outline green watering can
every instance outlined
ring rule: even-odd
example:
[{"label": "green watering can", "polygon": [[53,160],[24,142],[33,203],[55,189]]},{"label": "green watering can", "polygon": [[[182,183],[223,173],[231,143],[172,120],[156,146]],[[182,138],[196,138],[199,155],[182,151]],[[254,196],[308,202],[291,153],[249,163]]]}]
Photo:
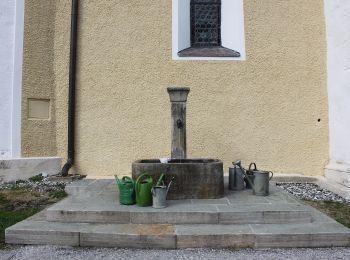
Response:
[{"label": "green watering can", "polygon": [[135,184],[133,179],[129,177],[125,176],[120,179],[115,174],[115,179],[118,187],[119,189],[119,200],[120,204],[127,205],[131,205],[135,204]]},{"label": "green watering can", "polygon": [[153,186],[153,181],[152,177],[148,174],[144,173],[138,177],[135,184],[136,196],[136,203],[137,205],[142,207],[151,206],[152,204],[152,195],[151,190]]}]

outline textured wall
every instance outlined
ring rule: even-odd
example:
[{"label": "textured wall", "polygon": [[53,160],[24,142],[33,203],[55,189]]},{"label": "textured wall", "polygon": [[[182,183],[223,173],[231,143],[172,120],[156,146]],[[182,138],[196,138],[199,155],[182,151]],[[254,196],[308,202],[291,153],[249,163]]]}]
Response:
[{"label": "textured wall", "polygon": [[45,156],[53,156],[57,154],[56,145],[55,108],[54,104],[51,108],[50,120],[28,120],[28,98],[45,99],[50,99],[52,105],[54,101],[55,86],[53,65],[54,63],[54,44],[55,4],[56,0],[25,0],[25,7],[24,46],[23,69],[22,102],[22,156],[26,157]]},{"label": "textured wall", "polygon": [[[128,174],[131,170],[131,162],[139,158],[151,158],[170,155],[170,105],[166,87],[174,85],[191,87],[187,109],[188,157],[208,157],[224,159],[225,167],[234,159],[242,159],[244,163],[256,161],[259,167],[279,172],[321,175],[328,160],[328,121],[326,87],[326,48],[323,6],[323,0],[297,0],[289,1],[267,0],[244,0],[247,61],[171,61],[171,0],[144,1],[112,0],[98,1],[86,0],[81,2],[77,86],[77,118],[76,169],[81,173],[95,175]],[[70,0],[58,0],[55,27],[55,49],[54,64],[56,91],[57,147],[59,156],[66,156],[67,77],[70,7]],[[41,11],[43,6],[33,3],[31,8],[37,7]],[[37,150],[26,149],[33,153]]]}]

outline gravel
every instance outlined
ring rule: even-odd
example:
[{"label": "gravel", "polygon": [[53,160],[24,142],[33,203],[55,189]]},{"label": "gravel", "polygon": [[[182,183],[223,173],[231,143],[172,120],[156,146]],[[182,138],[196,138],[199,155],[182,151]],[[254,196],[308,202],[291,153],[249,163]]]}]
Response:
[{"label": "gravel", "polygon": [[350,200],[342,197],[326,189],[324,189],[313,183],[276,183],[277,186],[287,191],[287,192],[300,199],[315,201],[328,201],[344,203],[350,203]]},{"label": "gravel", "polygon": [[282,259],[297,260],[301,259],[305,260],[310,259],[324,260],[335,259],[350,259],[350,248],[335,248],[313,249],[273,249],[255,250],[251,249],[239,250],[225,250],[203,249],[169,250],[142,250],[124,249],[102,248],[67,248],[48,246],[25,246],[21,247],[16,247],[0,251],[0,259],[25,260],[48,259],[81,260],[89,260],[102,259],[106,260],[123,259],[137,259],[144,260],[151,259],[153,260],[160,259],[240,259],[244,260],[251,259]]},{"label": "gravel", "polygon": [[37,191],[41,193],[46,192],[55,192],[64,191],[66,185],[70,183],[69,181],[56,181],[51,179],[53,178],[49,177],[44,177],[43,179],[39,181],[23,180],[19,180],[15,182],[4,183],[0,184],[0,190],[3,189],[3,190],[10,189],[21,188],[25,189],[29,191]]}]

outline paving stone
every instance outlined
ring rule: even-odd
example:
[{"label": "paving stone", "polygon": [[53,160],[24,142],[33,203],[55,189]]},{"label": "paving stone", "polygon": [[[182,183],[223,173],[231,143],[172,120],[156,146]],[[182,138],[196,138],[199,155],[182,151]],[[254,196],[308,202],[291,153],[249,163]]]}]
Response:
[{"label": "paving stone", "polygon": [[84,179],[82,180],[76,181],[66,186],[65,189],[66,193],[70,195],[74,195],[78,193],[89,186],[87,185],[97,180],[89,179]]},{"label": "paving stone", "polygon": [[315,223],[308,224],[274,225],[276,224],[268,225],[251,225],[253,231],[256,235],[256,242],[255,247],[259,248],[274,247],[280,248],[285,247],[321,247],[344,246],[350,246],[350,230],[338,223],[333,223],[313,224]]},{"label": "paving stone", "polygon": [[25,220],[11,227],[6,229],[5,234],[6,239],[6,243],[13,244],[45,244],[56,245],[75,246],[79,246],[79,232],[83,225],[84,224],[75,224],[67,226],[67,225],[60,223],[49,222],[43,221],[37,221]]},{"label": "paving stone", "polygon": [[312,216],[310,212],[306,210],[299,204],[288,205],[282,204],[281,205],[277,204],[274,205],[270,204],[263,205],[259,203],[258,205],[242,206],[225,206],[219,205],[217,206],[219,214],[219,223],[224,224],[254,224],[263,223],[267,224],[278,223],[310,223],[312,220]]},{"label": "paving stone", "polygon": [[176,247],[176,238],[174,228],[172,225],[137,225],[125,224],[123,225],[97,225],[89,230],[84,230],[80,235],[80,246],[92,246],[113,247],[146,248],[175,249]]},{"label": "paving stone", "polygon": [[145,208],[144,210],[139,209],[135,211],[130,212],[130,218],[132,223],[139,224],[146,223],[153,224],[158,223],[181,224],[214,224],[218,223],[218,215],[216,207],[209,205],[186,205],[186,208],[183,204],[181,207],[167,208],[158,210],[150,208],[150,209]]},{"label": "paving stone", "polygon": [[203,247],[216,248],[249,248],[254,247],[254,239],[255,237],[249,225],[176,225],[177,243],[177,248],[199,248]]},{"label": "paving stone", "polygon": [[198,205],[202,204],[217,205],[227,205],[229,204],[229,200],[227,198],[224,198],[220,199],[194,199],[190,200],[192,204],[196,204]]},{"label": "paving stone", "polygon": [[105,210],[101,212],[102,211],[91,211],[87,210],[77,211],[57,211],[47,210],[47,221],[71,222],[94,223],[130,223],[130,212],[124,211],[125,212],[115,211],[109,211]]}]

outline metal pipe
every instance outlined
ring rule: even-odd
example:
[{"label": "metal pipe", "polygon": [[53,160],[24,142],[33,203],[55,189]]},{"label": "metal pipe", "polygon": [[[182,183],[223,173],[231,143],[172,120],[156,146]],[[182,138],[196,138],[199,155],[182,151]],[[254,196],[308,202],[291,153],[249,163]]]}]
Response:
[{"label": "metal pipe", "polygon": [[75,103],[76,95],[75,97],[76,89],[76,68],[77,46],[77,42],[78,20],[78,14],[79,0],[72,0],[71,11],[71,21],[70,44],[70,54],[69,77],[69,89],[68,112],[68,156],[66,164],[63,167],[61,173],[62,176],[67,176],[70,169],[74,165],[75,149]]}]

